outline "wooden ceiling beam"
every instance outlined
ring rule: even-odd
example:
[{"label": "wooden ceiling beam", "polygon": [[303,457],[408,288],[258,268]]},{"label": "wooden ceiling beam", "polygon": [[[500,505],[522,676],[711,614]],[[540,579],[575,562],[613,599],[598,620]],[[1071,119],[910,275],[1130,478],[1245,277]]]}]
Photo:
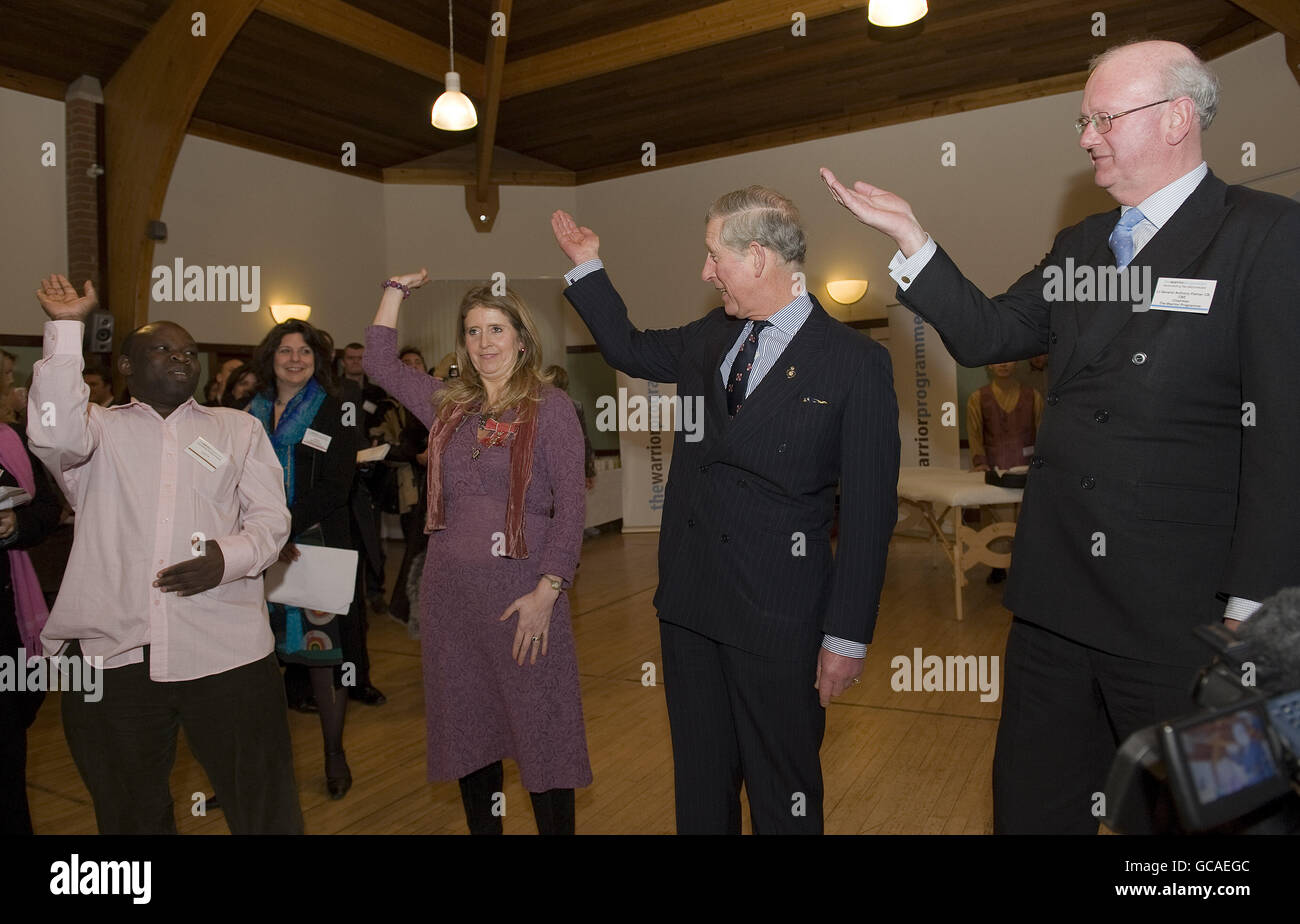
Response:
[{"label": "wooden ceiling beam", "polygon": [[794,7],[810,21],[858,9],[866,16],[864,0],[800,0],[799,4],[785,0],[728,0],[719,3],[511,62],[505,69],[504,98],[510,98],[765,32],[792,28]]},{"label": "wooden ceiling beam", "polygon": [[[679,151],[658,151],[656,170],[855,132],[1034,98],[1080,90],[1089,76],[1085,70],[1002,87],[996,87],[956,94],[941,99],[912,103],[828,119]],[[578,185],[645,172],[652,168],[640,167],[639,152],[634,152],[617,164],[577,172]]]},{"label": "wooden ceiling beam", "polygon": [[318,151],[205,120],[192,119],[188,127],[188,134],[241,147],[247,149],[374,181],[382,181],[382,169],[362,163],[352,167],[343,166],[339,154],[326,154]]},{"label": "wooden ceiling beam", "polygon": [[1273,29],[1265,23],[1257,21],[1252,22],[1218,38],[1202,44],[1194,49],[1203,60],[1209,61],[1235,50],[1273,33]]},{"label": "wooden ceiling beam", "polygon": [[[442,83],[448,70],[449,52],[448,48],[340,0],[260,0],[259,11],[391,63],[396,66]],[[456,61],[456,71],[460,74],[463,92],[471,96],[482,99],[485,88],[485,73],[481,64],[463,55]]]},{"label": "wooden ceiling beam", "polygon": [[108,305],[116,321],[115,340],[119,343],[126,333],[146,322],[154,241],[146,237],[147,222],[159,219],[175,162],[196,104],[210,76],[228,46],[257,5],[257,0],[225,0],[220,4],[206,4],[204,36],[192,35],[193,0],[174,0],[104,87],[106,154],[106,197],[108,252]]},{"label": "wooden ceiling beam", "polygon": [[[476,184],[478,176],[477,169],[468,167],[441,167],[425,168],[391,167],[382,169],[383,182],[390,184],[431,185],[455,185],[460,186]],[[497,186],[515,185],[530,186],[574,186],[576,182],[576,172],[561,169],[549,170],[497,170],[490,173],[490,184]]]},{"label": "wooden ceiling beam", "polygon": [[1300,5],[1294,0],[1230,0],[1233,4],[1240,8],[1294,41],[1300,41]]},{"label": "wooden ceiling beam", "polygon": [[[794,126],[679,151],[658,150],[655,170],[891,125],[1083,89],[1088,74],[1085,70],[1072,73],[948,96],[940,100],[922,101]],[[1261,22],[1254,22],[1199,47],[1200,56],[1208,60],[1241,48],[1272,32],[1272,28]],[[575,172],[577,185],[641,173],[649,169],[640,165],[639,152],[633,152],[619,163]],[[1296,43],[1297,62],[1291,68],[1300,81],[1300,43]]]},{"label": "wooden ceiling beam", "polygon": [[476,182],[471,186],[467,186],[466,207],[471,221],[477,232],[490,232],[499,206],[499,194],[491,185],[491,170],[501,98],[508,32],[512,9],[512,0],[498,0],[498,12],[503,14],[505,26],[499,35],[492,30],[488,39],[485,82],[486,96],[482,116],[479,120],[476,141]]},{"label": "wooden ceiling beam", "polygon": [[67,93],[67,84],[60,80],[18,70],[11,67],[0,65],[0,87],[60,101],[64,101]]}]

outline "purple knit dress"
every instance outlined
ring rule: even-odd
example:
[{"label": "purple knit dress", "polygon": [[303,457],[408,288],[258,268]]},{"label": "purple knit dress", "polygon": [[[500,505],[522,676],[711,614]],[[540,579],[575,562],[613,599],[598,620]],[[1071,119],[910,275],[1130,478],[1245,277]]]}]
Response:
[{"label": "purple knit dress", "polygon": [[[558,575],[570,586],[578,561],[585,517],[584,441],[571,400],[559,389],[543,387],[531,478],[525,497],[525,536],[528,558],[516,561],[499,554],[504,548],[510,444],[482,448],[477,460],[471,457],[478,444],[476,418],[468,416],[442,455],[445,528],[430,535],[420,594],[420,628],[426,707],[428,779],[433,781],[455,780],[505,757],[516,760],[524,788],[531,792],[588,786],[591,781],[568,597],[562,590],[550,619],[548,653],[521,667],[510,657],[518,616],[499,621],[508,604],[534,590],[542,574]],[[429,376],[399,362],[395,329],[373,325],[366,330],[365,368],[369,375],[429,427],[434,422],[433,393],[444,386]]]}]

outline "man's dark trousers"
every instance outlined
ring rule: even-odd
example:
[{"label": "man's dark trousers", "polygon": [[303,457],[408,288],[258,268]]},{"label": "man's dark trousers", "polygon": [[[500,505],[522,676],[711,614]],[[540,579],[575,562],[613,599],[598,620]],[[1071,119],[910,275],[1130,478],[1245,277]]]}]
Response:
[{"label": "man's dark trousers", "polygon": [[[88,702],[83,693],[61,693],[63,724],[70,751],[94,802],[100,834],[174,834],[177,830],[169,778],[174,764],[178,729],[183,729],[189,746],[215,788],[232,834],[302,834],[302,828],[283,686],[274,654],[219,674],[187,681],[155,682],[149,678],[149,648],[143,662],[102,671],[99,702]],[[69,654],[80,652],[74,644]]]}]

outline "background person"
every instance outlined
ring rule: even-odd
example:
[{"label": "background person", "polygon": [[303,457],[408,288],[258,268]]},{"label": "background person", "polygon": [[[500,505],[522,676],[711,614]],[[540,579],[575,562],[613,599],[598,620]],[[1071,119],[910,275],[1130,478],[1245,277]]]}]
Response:
[{"label": "background person", "polygon": [[[388,466],[388,477],[384,484],[384,499],[380,503],[387,508],[390,496],[393,510],[399,514],[404,538],[404,551],[388,610],[393,619],[405,625],[410,622],[411,602],[407,587],[408,579],[413,563],[428,544],[424,529],[427,506],[427,455],[428,429],[420,419],[410,412],[397,400],[389,396],[382,406],[381,439],[392,447],[385,461]],[[425,371],[425,361],[420,351],[411,345],[399,350],[399,359],[403,364],[420,371]]]},{"label": "background person", "polygon": [[[584,408],[581,402],[571,398],[583,433],[584,443],[584,468],[587,490],[592,490],[595,484],[596,472],[594,461],[594,451],[587,430]],[[549,379],[553,385],[568,394],[569,380],[567,370],[558,365],[551,365],[545,369],[543,375]]]},{"label": "background person", "polygon": [[111,377],[108,373],[95,369],[87,369],[83,374],[83,380],[90,390],[89,402],[104,407],[111,406],[113,399]]},{"label": "background person", "polygon": [[[27,551],[40,543],[58,526],[61,506],[42,465],[28,450],[25,434],[14,425],[12,412],[0,405],[0,470],[6,474],[0,480],[5,486],[16,484],[31,498],[28,502],[0,510],[0,656],[13,659],[15,670],[25,670],[27,657],[38,657],[44,652],[39,638],[49,614],[38,576]],[[44,691],[0,689],[0,835],[33,834],[26,789],[26,735],[44,698]]]},{"label": "background person", "polygon": [[252,363],[239,365],[228,378],[220,400],[220,406],[232,408],[238,410],[246,410],[258,390],[258,379],[256,371]]},{"label": "background person", "polygon": [[[274,326],[255,350],[253,362],[260,381],[267,383],[251,402],[247,412],[261,422],[282,469],[284,489],[291,518],[289,540],[280,552],[282,562],[298,559],[297,544],[352,548],[348,503],[358,448],[354,429],[346,425],[328,359],[334,353],[330,335],[302,320],[291,320]],[[360,597],[354,592],[351,610],[343,617],[276,603],[268,603],[278,657],[287,666],[285,682],[288,697],[299,701],[306,693],[300,672],[304,669],[320,717],[328,794],[336,800],[345,796],[353,782],[344,749],[343,735],[348,697],[341,688],[341,665],[352,655],[345,647],[342,622],[357,619]]]}]

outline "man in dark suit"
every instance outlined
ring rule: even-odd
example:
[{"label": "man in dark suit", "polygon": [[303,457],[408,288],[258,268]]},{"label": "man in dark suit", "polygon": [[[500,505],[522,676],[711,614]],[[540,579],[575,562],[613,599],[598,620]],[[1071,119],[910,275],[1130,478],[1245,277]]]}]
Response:
[{"label": "man in dark suit", "polygon": [[[1031,464],[1005,603],[1015,614],[1006,652],[1006,691],[994,763],[994,815],[998,832],[1096,832],[1106,774],[1118,744],[1138,728],[1191,711],[1190,685],[1208,654],[1191,636],[1193,627],[1223,618],[1233,625],[1282,587],[1300,584],[1300,492],[1296,488],[1300,428],[1294,404],[1300,392],[1300,260],[1300,206],[1280,197],[1225,184],[1207,171],[1200,141],[1217,108],[1218,80],[1187,48],[1170,42],[1145,42],[1113,48],[1095,60],[1076,126],[1100,184],[1123,208],[1091,217],[1059,234],[1047,258],[1002,296],[987,300],[928,237],[901,197],[861,182],[849,190],[823,169],[833,195],[861,221],[893,237],[901,249],[891,266],[901,301],[935,325],[960,363],[974,365],[1049,353],[1047,404]],[[1150,282],[1140,297],[1074,285],[1130,262],[1128,282]]]},{"label": "man in dark suit", "polygon": [[[692,324],[669,330],[637,331],[598,259],[599,238],[561,211],[552,218],[557,241],[575,265],[566,295],[589,326],[607,362],[631,376],[677,384],[679,398],[704,402],[703,432],[698,440],[676,440],[663,511],[656,596],[675,769],[678,833],[740,833],[740,784],[747,789],[755,833],[821,833],[823,825],[823,788],[819,756],[828,702],[857,680],[876,618],[891,530],[896,522],[897,412],[888,353],[868,338],[831,318],[802,286],[805,238],[792,202],[770,189],[751,187],[723,196],[708,210],[703,278],[720,290],[723,304]],[[829,543],[837,486],[840,492],[839,546],[833,558]]]}]

